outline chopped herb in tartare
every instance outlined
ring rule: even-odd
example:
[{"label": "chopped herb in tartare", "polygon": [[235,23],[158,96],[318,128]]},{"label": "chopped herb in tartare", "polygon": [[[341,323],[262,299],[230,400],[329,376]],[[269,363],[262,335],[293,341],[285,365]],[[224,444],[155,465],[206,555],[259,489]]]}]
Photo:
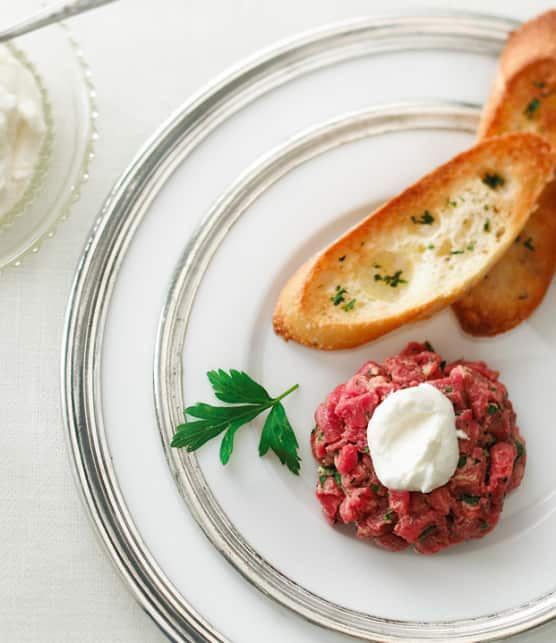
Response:
[{"label": "chopped herb in tartare", "polygon": [[494,415],[499,410],[499,406],[497,404],[493,403],[489,403],[487,409],[490,416]]},{"label": "chopped herb in tartare", "polygon": [[[516,424],[516,416],[504,385],[499,381],[497,373],[481,362],[469,362],[459,359],[448,364],[425,342],[409,344],[405,350],[381,363],[371,361],[363,364],[354,377],[334,388],[317,409],[315,415],[317,430],[311,437],[312,453],[321,467],[333,467],[332,479],[336,471],[341,474],[341,488],[330,479],[316,486],[316,496],[329,523],[353,526],[357,536],[390,551],[401,551],[409,546],[421,553],[431,554],[469,539],[485,537],[498,523],[506,495],[520,484],[526,465],[526,446]],[[453,407],[456,429],[466,434],[458,434],[453,474],[447,482],[428,491],[402,490],[396,486],[389,488],[381,482],[378,464],[380,457],[367,449],[369,442],[368,427],[380,405],[398,391],[428,383],[444,396]]]},{"label": "chopped herb in tartare", "polygon": [[463,502],[467,503],[467,504],[475,506],[479,504],[480,500],[480,496],[475,496],[467,494],[462,494],[459,499]]}]

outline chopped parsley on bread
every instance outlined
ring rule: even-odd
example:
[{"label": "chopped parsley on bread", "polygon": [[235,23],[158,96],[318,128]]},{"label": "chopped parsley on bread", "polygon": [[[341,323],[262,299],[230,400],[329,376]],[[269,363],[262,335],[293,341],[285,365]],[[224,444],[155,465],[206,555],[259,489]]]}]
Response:
[{"label": "chopped parsley on bread", "polygon": [[302,266],[288,281],[278,299],[273,318],[274,329],[279,335],[306,345],[327,350],[355,347],[375,339],[409,322],[428,317],[438,310],[453,303],[480,281],[512,245],[524,227],[544,187],[553,175],[554,159],[550,144],[534,133],[512,133],[483,141],[431,172],[396,196]]}]

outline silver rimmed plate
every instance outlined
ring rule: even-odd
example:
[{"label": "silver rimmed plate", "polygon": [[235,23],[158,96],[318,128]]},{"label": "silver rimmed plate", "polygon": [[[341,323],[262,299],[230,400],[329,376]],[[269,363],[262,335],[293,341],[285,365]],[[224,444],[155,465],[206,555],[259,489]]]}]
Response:
[{"label": "silver rimmed plate", "polygon": [[[64,355],[64,408],[77,476],[96,527],[113,560],[142,605],[171,639],[259,641],[272,627],[273,639],[337,641],[341,632],[377,640],[483,640],[519,632],[551,618],[554,612],[552,557],[538,558],[548,551],[553,484],[545,461],[551,445],[534,441],[528,428],[530,463],[525,485],[509,502],[504,522],[489,540],[455,549],[453,554],[430,558],[382,553],[326,526],[312,497],[314,471],[307,443],[314,406],[331,386],[354,371],[370,348],[327,356],[281,342],[270,331],[269,314],[280,283],[297,262],[371,207],[470,143],[477,110],[460,102],[481,103],[487,91],[496,55],[513,23],[495,18],[451,15],[361,21],[311,34],[250,61],[183,108],[155,135],[114,189],[83,256],[70,301]],[[203,372],[214,367],[243,367],[273,390],[299,379],[303,389],[288,405],[302,442],[303,476],[296,480],[270,458],[259,460],[255,453],[256,430],[244,430],[227,470],[218,465],[213,444],[196,458],[167,453],[166,444],[184,402],[208,396]],[[537,380],[534,406],[520,397],[545,355],[554,353],[546,307],[519,334],[490,344],[466,341],[447,313],[422,326],[394,335],[373,348],[378,358],[395,351],[414,333],[434,335],[440,351],[481,355],[501,368],[527,426],[539,426],[550,398],[549,386]],[[202,536],[178,492],[178,486],[211,541],[251,583],[293,611],[285,611],[235,574]],[[158,345],[154,374],[158,419],[152,393],[153,357]],[[321,630],[297,615],[333,630]],[[400,101],[428,99],[403,106]]]}]

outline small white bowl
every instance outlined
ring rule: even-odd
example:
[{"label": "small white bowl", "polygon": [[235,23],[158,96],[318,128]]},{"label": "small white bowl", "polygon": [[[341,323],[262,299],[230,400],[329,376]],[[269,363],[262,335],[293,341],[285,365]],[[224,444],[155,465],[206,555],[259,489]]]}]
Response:
[{"label": "small white bowl", "polygon": [[68,218],[71,208],[79,198],[82,185],[89,179],[89,166],[94,156],[94,148],[97,137],[96,122],[97,115],[95,92],[89,68],[78,43],[64,24],[43,29],[18,39],[7,46],[33,75],[42,94],[44,115],[47,129],[39,160],[32,178],[21,199],[0,221],[0,271],[7,266],[19,266],[26,255],[36,253],[46,239],[53,237],[60,222]]}]

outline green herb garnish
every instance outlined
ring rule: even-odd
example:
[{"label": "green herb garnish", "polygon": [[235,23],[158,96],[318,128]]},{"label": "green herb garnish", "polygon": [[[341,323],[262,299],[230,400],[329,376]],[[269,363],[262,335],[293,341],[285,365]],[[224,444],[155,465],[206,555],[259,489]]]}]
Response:
[{"label": "green herb garnish", "polygon": [[499,408],[498,404],[493,403],[489,403],[488,405],[487,412],[488,410],[488,415],[493,416],[499,409]]},{"label": "green herb garnish", "polygon": [[384,522],[389,523],[393,522],[392,521],[392,516],[394,512],[393,509],[389,508],[388,508],[384,515]]},{"label": "green herb garnish", "polygon": [[378,492],[380,488],[378,484],[374,484],[370,486],[372,487],[373,492],[377,493]]},{"label": "green herb garnish", "polygon": [[451,386],[447,386],[445,389],[446,394],[447,393],[449,393],[453,392],[453,388]]},{"label": "green herb garnish", "polygon": [[464,249],[457,249],[459,250],[451,251],[450,254],[453,255],[457,255],[462,254],[464,253]]},{"label": "green herb garnish", "polygon": [[471,242],[471,243],[467,245],[466,249],[469,251],[473,251],[475,247],[475,243],[477,242]]},{"label": "green herb garnish", "polygon": [[327,478],[335,475],[336,469],[334,465],[327,467],[319,466],[318,471],[319,477],[319,481],[322,488]]},{"label": "green herb garnish", "polygon": [[443,370],[445,369],[446,365],[446,360],[442,360],[439,365],[440,369]]},{"label": "green herb garnish", "polygon": [[496,173],[492,173],[486,172],[482,179],[482,182],[492,189],[496,189],[496,188],[505,184],[505,179]]},{"label": "green herb garnish", "polygon": [[516,461],[522,457],[524,452],[524,445],[520,442],[514,438],[514,442],[517,450],[517,454],[515,460]]},{"label": "green herb garnish", "polygon": [[426,539],[431,533],[437,529],[437,528],[436,524],[432,524],[428,526],[420,533],[420,534],[418,538],[419,541],[422,541]]},{"label": "green herb garnish", "polygon": [[408,282],[407,280],[400,278],[404,271],[398,270],[392,275],[381,275],[378,273],[374,274],[374,281],[382,281],[386,284],[393,288],[397,287],[400,284],[407,284]]},{"label": "green herb garnish", "polygon": [[427,249],[431,250],[435,249],[435,248],[434,244],[428,244]]},{"label": "green herb garnish", "polygon": [[542,89],[546,87],[546,83],[543,81],[532,81],[532,83],[534,86]]},{"label": "green herb garnish", "polygon": [[484,223],[483,228],[484,231],[486,232],[490,232],[491,226],[491,224],[490,219],[487,218]]},{"label": "green herb garnish", "polygon": [[342,486],[342,481],[340,472],[336,471],[334,474],[334,478],[337,485],[337,486],[341,488]]},{"label": "green herb garnish", "polygon": [[[185,409],[186,422],[178,426],[170,447],[185,448],[189,452],[193,452],[226,430],[220,446],[220,459],[223,464],[227,464],[233,451],[235,434],[240,427],[250,422],[264,411],[270,409],[264,424],[259,444],[259,455],[264,456],[270,448],[291,472],[297,475],[300,469],[300,458],[297,451],[299,446],[294,432],[290,424],[281,400],[298,388],[297,384],[288,389],[278,397],[272,398],[265,389],[244,372],[230,369],[229,374],[221,369],[217,371],[209,371],[207,375],[217,399],[234,406],[215,406],[202,403],[198,403]],[[198,419],[191,421],[187,421],[187,414]]]},{"label": "green herb garnish", "polygon": [[356,302],[356,299],[351,299],[348,303],[343,306],[342,307],[343,310],[347,312],[351,311],[355,306]]},{"label": "green herb garnish", "polygon": [[418,218],[413,215],[411,217],[411,221],[415,224],[431,225],[434,221],[434,218],[431,213],[427,210],[425,210],[422,215]]},{"label": "green herb garnish", "polygon": [[531,119],[538,110],[540,106],[541,103],[539,99],[535,97],[528,103],[524,111],[524,113],[526,117]]},{"label": "green herb garnish", "polygon": [[435,352],[433,347],[431,343],[427,340],[424,343],[425,349],[429,352]]},{"label": "green herb garnish", "polygon": [[466,464],[467,460],[467,456],[465,455],[460,455],[457,465],[458,468],[462,468]]},{"label": "green herb garnish", "polygon": [[396,287],[400,284],[407,284],[408,282],[401,277],[403,270],[398,270],[392,276],[386,275],[383,280],[392,287]]},{"label": "green herb garnish", "polygon": [[475,506],[479,504],[480,500],[480,496],[476,496],[465,494],[464,494],[459,497],[459,500],[466,503],[466,504],[473,505]]},{"label": "green herb garnish", "polygon": [[528,237],[523,243],[523,246],[529,250],[534,252],[535,248],[533,244],[533,240],[532,237]]},{"label": "green herb garnish", "polygon": [[347,294],[347,290],[344,288],[342,288],[339,286],[336,287],[336,292],[330,299],[334,305],[335,306],[337,306],[345,301],[345,295]]}]

